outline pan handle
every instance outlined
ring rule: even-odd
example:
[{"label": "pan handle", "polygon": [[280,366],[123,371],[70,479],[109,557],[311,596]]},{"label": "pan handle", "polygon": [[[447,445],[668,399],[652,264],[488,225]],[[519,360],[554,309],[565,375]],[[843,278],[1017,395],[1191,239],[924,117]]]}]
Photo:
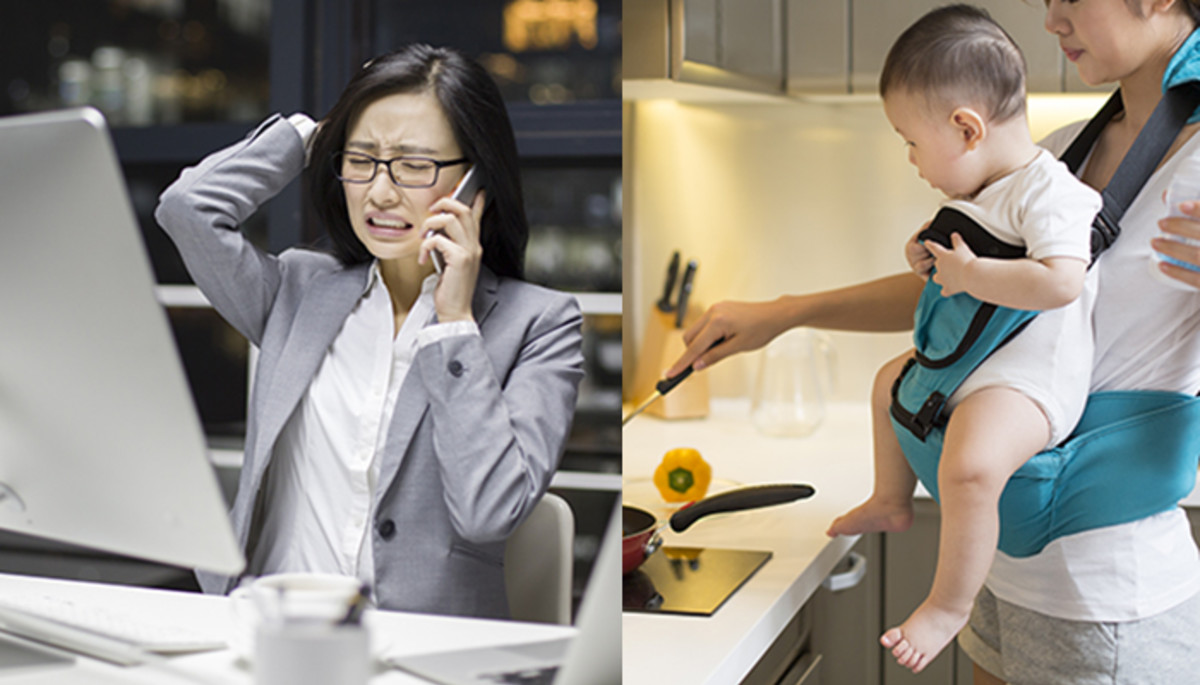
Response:
[{"label": "pan handle", "polygon": [[661,532],[661,528],[658,528],[646,543],[643,549],[644,559],[647,559],[660,549],[663,543],[663,538]]},{"label": "pan handle", "polygon": [[711,514],[753,509],[787,503],[812,496],[816,492],[812,486],[803,484],[779,484],[747,487],[729,491],[698,501],[691,506],[676,512],[669,519],[670,527],[676,532],[683,532],[699,519]]}]

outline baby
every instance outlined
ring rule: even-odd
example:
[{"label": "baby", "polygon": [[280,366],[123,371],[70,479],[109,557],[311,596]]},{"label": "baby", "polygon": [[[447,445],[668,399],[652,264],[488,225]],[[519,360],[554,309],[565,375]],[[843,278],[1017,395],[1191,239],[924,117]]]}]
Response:
[{"label": "baby", "polygon": [[[1090,226],[1102,203],[1098,194],[1075,178],[1059,161],[1032,141],[1025,115],[1025,64],[1018,46],[984,11],[963,4],[935,9],[906,30],[889,50],[879,87],[887,119],[907,144],[909,159],[924,179],[950,199],[945,203],[972,218],[996,238],[1024,248],[1025,258],[1001,259],[977,257],[956,232],[950,248],[912,239],[905,254],[916,273],[940,286],[943,297],[965,292],[979,300],[1011,308],[1043,311],[1018,335],[979,366],[947,402],[948,418],[938,475],[942,519],[936,572],[930,594],[905,622],[880,637],[901,665],[919,673],[963,627],[989,570],[999,538],[998,501],[1008,479],[1028,458],[1066,438],[1080,417],[1087,396],[1092,358],[1090,315]],[[872,397],[875,462],[874,492],[866,502],[833,521],[829,535],[905,530],[912,524],[915,477],[898,443],[889,415],[890,389],[912,354],[911,350],[879,370]]]}]

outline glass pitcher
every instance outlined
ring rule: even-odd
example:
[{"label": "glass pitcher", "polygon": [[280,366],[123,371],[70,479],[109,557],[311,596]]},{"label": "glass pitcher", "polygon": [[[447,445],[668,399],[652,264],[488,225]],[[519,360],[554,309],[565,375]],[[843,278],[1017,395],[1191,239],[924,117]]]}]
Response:
[{"label": "glass pitcher", "polygon": [[752,421],[759,431],[767,435],[786,437],[801,437],[813,433],[823,421],[826,411],[826,404],[833,390],[835,361],[835,352],[830,338],[824,333],[808,329],[794,329],[783,334],[770,343],[761,354],[752,397]]}]

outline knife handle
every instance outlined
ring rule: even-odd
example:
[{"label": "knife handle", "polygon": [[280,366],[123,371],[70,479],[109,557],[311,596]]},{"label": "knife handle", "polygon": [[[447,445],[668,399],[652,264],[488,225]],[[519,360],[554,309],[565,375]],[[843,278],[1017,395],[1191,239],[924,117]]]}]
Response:
[{"label": "knife handle", "polygon": [[657,308],[664,313],[670,313],[676,308],[671,304],[670,300],[677,276],[680,262],[680,251],[674,251],[668,269],[662,296],[657,304]]},{"label": "knife handle", "polygon": [[664,395],[671,390],[688,377],[689,377],[694,370],[691,365],[683,371],[673,377],[661,380],[656,383],[655,387],[660,395]]},{"label": "knife handle", "polygon": [[685,321],[688,306],[688,302],[693,286],[693,281],[698,265],[697,260],[690,260],[688,263],[681,281],[679,298],[676,309],[676,314],[675,327],[678,329],[682,328]]},{"label": "knife handle", "polygon": [[[672,377],[658,381],[655,386],[660,395],[664,395],[678,385],[684,380],[689,377],[694,370],[693,366],[689,365],[685,370]],[[726,340],[724,335],[712,343],[706,351],[710,350],[721,344]]]}]

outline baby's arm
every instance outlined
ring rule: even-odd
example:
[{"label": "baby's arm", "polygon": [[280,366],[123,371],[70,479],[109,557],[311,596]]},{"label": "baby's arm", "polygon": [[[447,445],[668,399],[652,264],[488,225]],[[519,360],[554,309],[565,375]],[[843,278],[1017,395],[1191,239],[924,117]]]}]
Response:
[{"label": "baby's arm", "polygon": [[933,278],[947,296],[965,291],[979,300],[1016,309],[1043,310],[1065,306],[1081,293],[1086,274],[1087,262],[1073,257],[1052,257],[1041,260],[980,258],[973,253],[958,233],[951,235],[952,249],[948,249],[932,241],[926,241],[925,245],[934,256],[936,268]]}]

